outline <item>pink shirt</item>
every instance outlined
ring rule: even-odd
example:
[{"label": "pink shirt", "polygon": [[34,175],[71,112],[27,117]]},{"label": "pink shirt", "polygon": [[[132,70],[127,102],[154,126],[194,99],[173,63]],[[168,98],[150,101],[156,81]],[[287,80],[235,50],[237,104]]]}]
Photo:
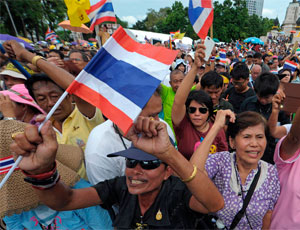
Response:
[{"label": "pink shirt", "polygon": [[279,152],[281,144],[285,137],[278,142],[275,150],[274,157],[274,161],[277,167],[279,176],[281,192],[278,200],[273,211],[271,223],[271,229],[300,229],[300,159],[300,149],[297,150],[293,157],[285,161],[280,157]]}]

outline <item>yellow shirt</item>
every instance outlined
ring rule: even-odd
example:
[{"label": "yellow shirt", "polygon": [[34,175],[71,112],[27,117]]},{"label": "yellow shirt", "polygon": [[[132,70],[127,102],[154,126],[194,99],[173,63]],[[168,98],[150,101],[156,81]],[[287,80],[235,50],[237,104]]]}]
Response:
[{"label": "yellow shirt", "polygon": [[[76,105],[73,111],[65,120],[62,125],[62,133],[55,129],[58,143],[61,144],[67,144],[81,147],[84,152],[87,141],[89,135],[93,128],[105,121],[104,120],[101,112],[97,107],[94,117],[90,119],[84,116],[78,109]],[[84,162],[78,172],[81,177],[87,179]]]}]

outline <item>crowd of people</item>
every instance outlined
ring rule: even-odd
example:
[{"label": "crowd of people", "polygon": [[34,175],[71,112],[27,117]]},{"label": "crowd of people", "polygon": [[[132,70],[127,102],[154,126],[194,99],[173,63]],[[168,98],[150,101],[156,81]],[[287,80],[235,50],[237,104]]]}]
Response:
[{"label": "crowd of people", "polygon": [[[97,108],[77,96],[68,95],[38,133],[38,127],[63,93],[94,56],[98,50],[81,47],[54,49],[43,47],[33,52],[25,49],[15,41],[6,41],[3,45],[7,55],[1,55],[0,127],[1,137],[0,163],[5,163],[8,158],[23,156],[18,169],[0,191],[0,217],[3,221],[2,228],[13,229],[226,229],[300,229],[299,199],[300,185],[297,175],[300,170],[300,105],[296,105],[293,113],[284,110],[283,102],[286,98],[284,85],[300,83],[300,67],[292,70],[284,65],[287,60],[300,64],[300,57],[293,50],[293,44],[271,41],[264,45],[255,45],[236,42],[215,46],[208,61],[204,61],[206,47],[201,42],[188,52],[179,50],[169,73],[151,97],[127,135]],[[27,79],[7,58],[17,59],[32,76]],[[226,60],[219,55],[225,51]],[[0,174],[1,181],[6,172]]]}]

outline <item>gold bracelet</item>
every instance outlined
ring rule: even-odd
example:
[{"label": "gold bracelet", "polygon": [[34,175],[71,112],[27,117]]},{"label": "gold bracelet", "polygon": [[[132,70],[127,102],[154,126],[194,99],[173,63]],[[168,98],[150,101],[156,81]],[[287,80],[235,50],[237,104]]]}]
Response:
[{"label": "gold bracelet", "polygon": [[32,64],[35,66],[37,66],[37,61],[41,59],[45,60],[45,58],[41,56],[37,56],[39,55],[35,56],[32,58]]},{"label": "gold bracelet", "polygon": [[183,183],[184,181],[185,183],[188,182],[192,181],[195,177],[197,173],[197,166],[195,165],[193,165],[193,171],[190,177],[186,179],[181,179]]}]

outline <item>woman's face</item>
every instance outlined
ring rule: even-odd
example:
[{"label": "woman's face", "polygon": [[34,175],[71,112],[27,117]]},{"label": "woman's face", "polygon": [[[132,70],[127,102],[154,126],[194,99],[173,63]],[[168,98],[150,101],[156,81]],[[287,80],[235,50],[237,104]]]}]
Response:
[{"label": "woman's face", "polygon": [[184,64],[180,64],[178,67],[179,70],[183,72],[185,71],[185,67]]},{"label": "woman's face", "polygon": [[237,163],[240,164],[248,166],[254,166],[252,167],[256,169],[258,161],[260,160],[264,153],[266,147],[267,141],[266,139],[264,125],[262,124],[257,124],[259,125],[249,127],[242,131],[240,131],[234,139],[230,138],[230,144],[232,148],[237,150],[236,151]]},{"label": "woman's face", "polygon": [[285,74],[286,76],[280,80],[282,81],[280,82],[289,83],[291,76],[290,72],[289,71],[285,71],[281,74]]},{"label": "woman's face", "polygon": [[[200,104],[194,100],[192,100],[189,106],[188,111],[189,111],[188,113],[190,120],[192,123],[196,128],[199,127],[203,126],[207,121],[209,116],[209,112],[207,107],[203,104]],[[199,110],[200,109],[199,108],[206,108],[206,113],[201,113]],[[201,110],[201,109],[200,110],[203,112],[205,112]],[[194,109],[195,107],[196,109],[196,110]],[[196,111],[193,111],[194,110]]]}]

